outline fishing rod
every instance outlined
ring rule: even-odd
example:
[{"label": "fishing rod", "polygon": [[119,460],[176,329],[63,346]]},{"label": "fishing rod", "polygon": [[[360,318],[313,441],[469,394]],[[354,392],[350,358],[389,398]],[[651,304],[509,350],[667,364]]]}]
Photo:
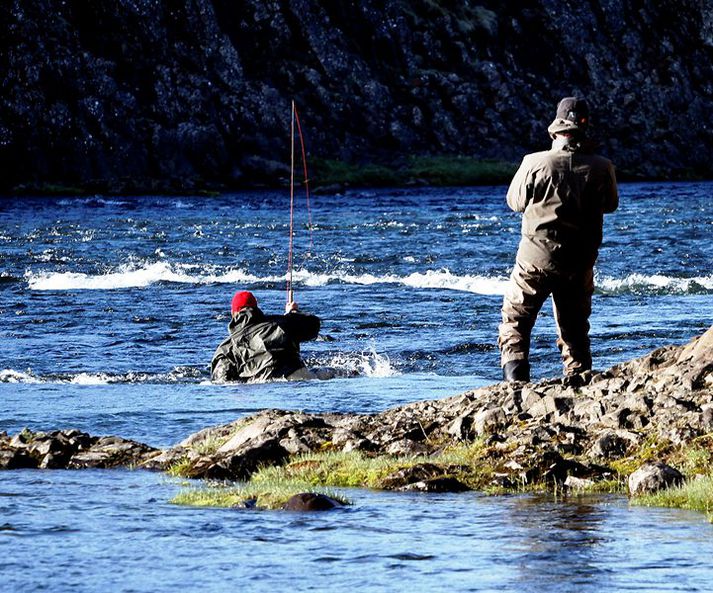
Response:
[{"label": "fishing rod", "polygon": [[294,99],[291,104],[291,115],[290,119],[291,123],[290,150],[291,154],[290,181],[290,214],[289,233],[288,256],[288,264],[286,288],[287,290],[287,304],[293,302],[294,295],[292,286],[293,270],[293,248],[294,226],[294,185],[295,169],[294,165],[295,151],[294,141],[295,121],[296,108]]},{"label": "fishing rod", "polygon": [[301,152],[307,205],[308,215],[308,226],[310,233],[310,251],[313,247],[312,220],[310,201],[309,182],[305,144],[301,124],[294,99],[291,102],[291,117],[290,160],[291,164],[290,171],[290,214],[289,237],[287,281],[286,279],[287,304],[294,301],[293,281],[294,227],[294,207],[295,185],[295,125],[296,125],[301,147]]}]

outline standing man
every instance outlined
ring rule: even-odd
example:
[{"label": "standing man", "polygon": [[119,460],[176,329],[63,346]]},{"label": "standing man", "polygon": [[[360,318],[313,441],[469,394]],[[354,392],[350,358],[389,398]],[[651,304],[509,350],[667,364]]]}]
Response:
[{"label": "standing man", "polygon": [[231,320],[228,327],[229,335],[218,347],[211,362],[211,377],[213,382],[220,383],[232,381],[262,381],[278,379],[296,380],[318,378],[306,368],[300,356],[299,343],[317,338],[320,327],[320,319],[313,315],[299,313],[295,302],[287,302],[285,315],[266,316],[258,306],[257,301],[253,294],[247,291],[237,291],[233,297],[231,304]]},{"label": "standing man", "polygon": [[548,296],[552,295],[558,337],[557,344],[561,352],[566,376],[591,369],[592,361],[588,332],[593,290],[593,268],[602,238],[603,214],[615,211],[618,205],[618,193],[613,165],[608,159],[594,154],[586,138],[589,121],[589,110],[586,100],[569,96],[559,102],[555,119],[547,129],[553,141],[550,150],[526,155],[507,192],[507,202],[512,210],[523,213],[522,235],[509,285],[504,297],[498,343],[500,347],[504,381],[530,381],[529,355],[531,332],[538,313]]}]

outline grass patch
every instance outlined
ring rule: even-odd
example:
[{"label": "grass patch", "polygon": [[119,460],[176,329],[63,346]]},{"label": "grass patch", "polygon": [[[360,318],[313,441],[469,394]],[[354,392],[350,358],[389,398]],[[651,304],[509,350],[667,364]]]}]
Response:
[{"label": "grass patch", "polygon": [[315,159],[312,164],[314,183],[315,188],[319,189],[328,186],[380,187],[401,185],[405,182],[405,178],[401,173],[394,169],[379,165],[371,164],[352,164],[337,160]]},{"label": "grass patch", "polygon": [[315,489],[313,485],[296,480],[282,480],[278,479],[271,481],[265,480],[258,482],[251,481],[243,485],[236,486],[230,485],[214,485],[198,488],[192,488],[179,492],[170,502],[177,505],[207,507],[232,508],[255,508],[267,510],[273,510],[280,509],[293,495],[308,492],[324,494],[346,505],[351,504],[347,498],[339,494],[326,489]]},{"label": "grass patch", "polygon": [[327,452],[301,456],[284,466],[263,468],[253,476],[252,481],[257,484],[261,483],[286,482],[296,481],[311,486],[354,487],[380,488],[383,479],[403,464],[399,464],[397,459],[385,456],[373,457],[367,457],[357,452]]},{"label": "grass patch", "polygon": [[183,457],[178,461],[169,466],[166,470],[166,473],[173,477],[178,477],[187,478],[191,477],[191,473],[193,466],[193,461],[187,457]]},{"label": "grass patch", "polygon": [[436,465],[444,470],[438,477],[454,477],[472,489],[484,489],[491,481],[494,471],[494,460],[487,458],[490,450],[479,441],[474,443],[459,445],[446,449],[438,456],[415,456],[410,458],[386,456],[381,455],[374,457],[358,452],[324,452],[300,456],[284,466],[263,468],[253,476],[252,481],[256,484],[263,482],[296,481],[314,486],[341,487],[363,487],[375,489],[385,489],[386,478],[399,471],[423,464]]},{"label": "grass patch", "polygon": [[658,461],[669,458],[677,448],[670,441],[666,440],[662,440],[656,434],[650,434],[630,455],[613,461],[609,464],[620,476],[626,478],[644,464],[650,462]]},{"label": "grass patch", "polygon": [[332,186],[375,187],[398,186],[417,184],[440,186],[462,186],[509,183],[517,168],[513,163],[491,160],[478,160],[474,158],[462,156],[436,156],[432,157],[414,156],[409,159],[406,165],[395,167],[372,164],[354,164],[335,160],[315,159],[313,166],[314,185],[316,189]]},{"label": "grass patch", "polygon": [[[264,509],[278,509],[294,494],[309,492],[322,493],[348,505],[348,500],[328,489],[332,488],[357,487],[384,489],[386,477],[396,472],[420,464],[427,463],[453,469],[442,474],[457,478],[473,489],[482,489],[492,476],[492,468],[481,461],[487,449],[480,442],[451,448],[438,457],[419,456],[405,459],[387,456],[370,457],[359,452],[324,452],[299,456],[286,465],[265,467],[254,474],[249,482],[239,486],[216,485],[208,487],[188,489],[179,493],[171,502],[180,505],[218,507],[238,507],[253,506]],[[193,463],[186,457],[168,470],[171,475],[181,477],[189,476]]]},{"label": "grass patch", "polygon": [[706,513],[708,520],[713,523],[713,476],[707,475],[688,481],[682,485],[663,490],[656,493],[640,496],[632,499],[631,503],[640,506],[653,506],[684,509],[698,511]]},{"label": "grass patch", "polygon": [[444,186],[459,186],[509,183],[517,169],[516,165],[507,162],[491,160],[477,160],[473,158],[461,156],[440,156],[436,157],[412,157],[408,171],[411,177],[425,180],[429,185]]}]

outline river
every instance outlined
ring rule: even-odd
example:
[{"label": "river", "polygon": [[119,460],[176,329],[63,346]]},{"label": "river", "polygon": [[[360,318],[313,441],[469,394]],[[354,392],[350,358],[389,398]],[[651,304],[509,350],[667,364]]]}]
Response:
[{"label": "river", "polygon": [[[229,300],[237,288],[253,290],[266,312],[278,312],[284,304],[288,235],[288,197],[279,191],[246,192],[213,197],[32,197],[0,199],[0,430],[77,428],[96,434],[115,434],[166,447],[203,428],[270,407],[317,411],[374,412],[410,401],[443,397],[500,380],[496,339],[500,302],[519,237],[519,216],[506,209],[503,187],[359,190],[313,197],[310,209],[298,201],[294,280],[297,302],[323,319],[322,338],[304,345],[303,354],[309,365],[335,367],[358,376],[328,381],[217,386],[209,383],[208,362],[227,329]],[[402,582],[412,590],[515,591],[713,590],[713,528],[700,514],[629,507],[624,497],[558,499],[524,496],[490,498],[474,493],[439,495],[347,491],[354,506],[325,515],[186,509],[167,503],[186,483],[155,473],[122,471],[0,472],[0,543],[6,591],[109,591],[345,589],[388,591]],[[708,328],[713,318],[713,183],[648,183],[621,185],[621,208],[606,218],[591,323],[595,367],[606,368],[665,344],[684,342]],[[532,356],[534,378],[560,373],[551,308],[545,306],[534,331]]]}]

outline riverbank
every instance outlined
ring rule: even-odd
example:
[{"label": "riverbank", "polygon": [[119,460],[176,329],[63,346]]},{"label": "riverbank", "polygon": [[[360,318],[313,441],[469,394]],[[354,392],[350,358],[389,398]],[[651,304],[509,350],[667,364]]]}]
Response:
[{"label": "riverbank", "polygon": [[[339,193],[352,188],[377,187],[411,187],[418,186],[451,187],[508,184],[517,168],[517,163],[498,160],[482,160],[460,155],[442,155],[438,156],[411,156],[399,162],[364,162],[360,163],[317,158],[308,162],[310,188],[317,193]],[[227,192],[260,189],[276,189],[289,187],[290,173],[288,163],[262,159],[260,165],[264,173],[237,183],[230,183],[217,181],[209,182],[201,178],[150,179],[134,178],[98,179],[80,184],[74,184],[61,181],[19,184],[9,190],[8,195],[56,196],[77,195],[171,195],[212,196]]]},{"label": "riverbank", "polygon": [[[126,466],[159,470],[190,478],[247,483],[247,489],[185,492],[176,499],[178,503],[227,506],[254,505],[274,508],[294,493],[323,488],[364,486],[379,489],[432,492],[478,490],[500,493],[541,490],[622,491],[637,469],[654,462],[678,469],[666,484],[713,474],[713,328],[684,346],[668,346],[605,371],[543,381],[534,384],[500,383],[441,400],[416,402],[374,414],[310,414],[296,411],[266,410],[249,417],[199,431],[170,449],[158,450],[116,437],[99,439],[73,431],[50,433],[26,433],[0,437],[0,466],[7,470],[22,467],[61,468]],[[278,484],[285,495],[273,496]],[[636,495],[646,493],[629,484]]]},{"label": "riverbank", "polygon": [[[308,161],[310,190],[318,194],[342,193],[351,189],[369,188],[448,187],[461,187],[509,184],[520,162],[490,159],[484,160],[461,155],[438,155],[434,156],[411,156],[399,162],[361,163],[319,158]],[[263,160],[261,165],[266,172],[251,179],[244,179],[237,183],[210,181],[200,178],[155,179],[151,178],[126,178],[98,179],[77,184],[63,181],[22,183],[8,189],[5,196],[92,196],[97,195],[120,196],[155,195],[213,197],[225,193],[269,189],[283,189],[289,187],[289,169],[287,163]],[[710,176],[692,171],[670,172],[663,176],[647,176],[632,170],[617,168],[617,178],[619,182],[701,181],[710,180]]]}]

